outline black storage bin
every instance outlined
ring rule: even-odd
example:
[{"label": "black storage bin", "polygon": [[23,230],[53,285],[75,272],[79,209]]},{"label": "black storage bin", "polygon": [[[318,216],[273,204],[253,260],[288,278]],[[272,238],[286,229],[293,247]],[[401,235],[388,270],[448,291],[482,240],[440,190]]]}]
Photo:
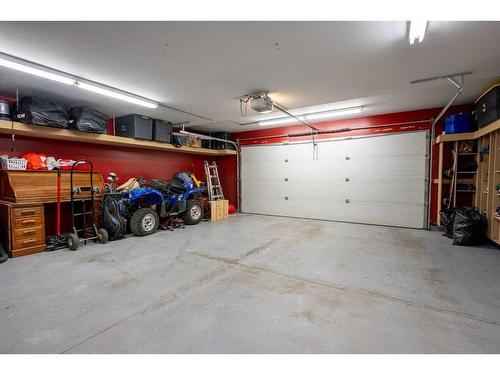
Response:
[{"label": "black storage bin", "polygon": [[102,134],[106,133],[108,117],[107,115],[89,107],[76,107],[70,109],[69,115],[71,122],[69,127],[76,130],[87,132],[98,133]]},{"label": "black storage bin", "polygon": [[[202,139],[201,144],[202,144],[202,148],[210,149],[214,149],[215,148],[214,145],[215,141],[206,139]],[[210,131],[208,134],[209,136],[213,136],[213,135]]]},{"label": "black storage bin", "polygon": [[492,123],[500,118],[500,84],[496,84],[479,97],[475,103],[476,107],[477,124],[479,128],[484,127]]},{"label": "black storage bin", "polygon": [[160,142],[171,143],[172,141],[172,123],[165,120],[154,119],[153,124],[153,140]]},{"label": "black storage bin", "polygon": [[120,136],[139,139],[149,140],[153,140],[153,120],[149,117],[137,114],[131,114],[116,118],[115,135]]},{"label": "black storage bin", "polygon": [[20,99],[15,111],[15,118],[24,123],[41,125],[62,128],[68,128],[69,119],[66,107],[62,104],[34,97],[24,97]]},{"label": "black storage bin", "polygon": [[[224,149],[232,150],[235,150],[235,146],[229,143],[220,141],[211,141],[213,147],[210,148],[221,150]],[[221,139],[226,140],[231,140],[231,138],[228,132],[217,132],[211,134],[212,137]]]}]

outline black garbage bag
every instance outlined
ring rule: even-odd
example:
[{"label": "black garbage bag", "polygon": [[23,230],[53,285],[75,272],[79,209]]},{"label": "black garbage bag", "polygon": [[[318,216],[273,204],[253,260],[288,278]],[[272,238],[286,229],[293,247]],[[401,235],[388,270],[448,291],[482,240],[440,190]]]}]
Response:
[{"label": "black garbage bag", "polygon": [[127,227],[127,222],[124,216],[123,216],[125,209],[123,202],[117,195],[110,194],[105,196],[102,203],[102,225],[104,229],[108,232],[110,240],[117,240],[123,238],[126,233]]},{"label": "black garbage bag", "polygon": [[487,222],[485,216],[478,212],[478,211],[467,208],[456,208],[455,211],[453,227],[453,244],[466,246],[471,245],[479,245],[486,242],[486,234]]},{"label": "black garbage bag", "polygon": [[20,121],[24,123],[42,125],[63,128],[67,128],[68,126],[69,119],[66,107],[62,104],[51,101],[44,100],[36,97],[24,97],[20,99],[15,111],[15,117]]},{"label": "black garbage bag", "polygon": [[70,109],[69,116],[71,121],[70,128],[82,131],[88,132],[99,133],[103,134],[106,132],[108,117],[107,115],[89,107],[76,107]]},{"label": "black garbage bag", "polygon": [[440,211],[440,215],[441,221],[445,229],[445,231],[444,235],[449,238],[453,238],[453,232],[455,213],[455,209],[453,208],[445,208]]}]

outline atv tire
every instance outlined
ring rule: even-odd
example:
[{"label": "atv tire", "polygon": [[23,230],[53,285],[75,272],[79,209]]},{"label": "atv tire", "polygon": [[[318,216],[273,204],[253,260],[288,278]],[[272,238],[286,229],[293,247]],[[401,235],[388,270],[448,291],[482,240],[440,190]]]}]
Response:
[{"label": "atv tire", "polygon": [[183,220],[185,224],[190,225],[194,225],[199,223],[203,218],[204,213],[203,208],[199,200],[195,199],[187,200],[186,210],[183,215]]},{"label": "atv tire", "polygon": [[139,209],[132,214],[130,221],[130,227],[132,232],[137,236],[144,236],[149,235],[155,233],[158,228],[159,224],[159,216],[156,210],[148,207]]}]

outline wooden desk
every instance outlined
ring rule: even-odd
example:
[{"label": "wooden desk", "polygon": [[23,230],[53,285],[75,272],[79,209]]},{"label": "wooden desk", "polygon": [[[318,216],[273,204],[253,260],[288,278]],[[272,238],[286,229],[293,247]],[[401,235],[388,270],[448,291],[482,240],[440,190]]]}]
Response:
[{"label": "wooden desk", "polygon": [[[57,171],[14,171],[0,170],[0,227],[2,242],[10,257],[14,257],[41,252],[46,249],[45,210],[45,204],[57,202]],[[93,186],[99,188],[99,192],[95,194],[96,222],[100,219],[100,205],[104,191],[104,183],[100,172],[93,172]],[[63,171],[61,177],[61,202],[70,202],[70,172]],[[74,174],[74,186],[90,186],[90,172],[79,171]],[[84,192],[77,197],[81,199],[90,198],[90,192]]]}]

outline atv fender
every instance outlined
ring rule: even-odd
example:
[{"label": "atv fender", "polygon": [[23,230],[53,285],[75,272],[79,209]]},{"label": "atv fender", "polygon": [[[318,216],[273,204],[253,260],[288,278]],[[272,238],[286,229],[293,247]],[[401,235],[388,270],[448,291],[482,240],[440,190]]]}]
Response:
[{"label": "atv fender", "polygon": [[158,190],[150,188],[137,188],[132,190],[129,194],[130,198],[130,205],[137,205],[139,201],[141,201],[150,206],[156,204],[163,204],[164,201],[163,196]]}]

